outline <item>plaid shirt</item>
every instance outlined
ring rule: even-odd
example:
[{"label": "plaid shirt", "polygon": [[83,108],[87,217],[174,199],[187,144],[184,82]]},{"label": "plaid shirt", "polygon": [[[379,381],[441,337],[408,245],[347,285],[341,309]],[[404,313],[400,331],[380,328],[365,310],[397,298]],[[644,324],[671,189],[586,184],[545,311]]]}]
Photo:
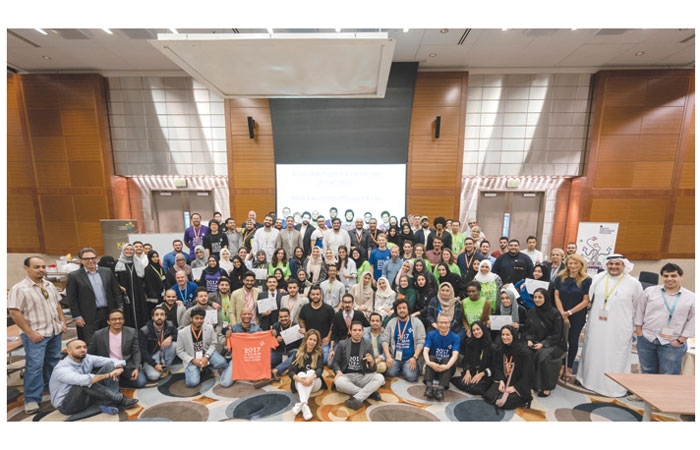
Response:
[{"label": "plaid shirt", "polygon": [[[25,277],[23,280],[12,287],[8,295],[8,309],[16,309],[20,311],[31,329],[41,335],[46,337],[61,333],[63,324],[58,315],[59,295],[57,290],[52,283],[42,278],[41,285],[33,282],[29,277]],[[48,298],[43,295],[45,291]]]}]

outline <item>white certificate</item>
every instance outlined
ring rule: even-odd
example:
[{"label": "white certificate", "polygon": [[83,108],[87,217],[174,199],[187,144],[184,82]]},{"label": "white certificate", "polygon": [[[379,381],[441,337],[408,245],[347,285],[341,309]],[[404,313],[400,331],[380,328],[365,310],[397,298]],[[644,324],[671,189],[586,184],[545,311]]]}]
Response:
[{"label": "white certificate", "polygon": [[491,330],[500,330],[504,326],[512,324],[513,320],[512,316],[508,315],[491,315],[489,317]]},{"label": "white certificate", "polygon": [[267,278],[267,269],[261,268],[255,268],[257,269],[252,269],[252,272],[255,273],[255,276],[257,280],[266,280]]},{"label": "white certificate", "polygon": [[527,278],[524,283],[527,291],[531,296],[535,291],[536,289],[541,288],[548,290],[549,286],[549,282],[543,281]]},{"label": "white certificate", "polygon": [[300,326],[296,325],[281,331],[281,335],[283,339],[285,344],[288,345],[299,340],[303,338],[303,335],[299,332]]},{"label": "white certificate", "polygon": [[205,312],[206,314],[204,323],[207,324],[214,326],[217,324],[218,320],[218,311],[211,309],[213,310],[206,310]]},{"label": "white certificate", "polygon": [[276,299],[274,298],[267,298],[263,299],[257,300],[258,312],[260,314],[264,313],[268,311],[277,310]]},{"label": "white certificate", "polygon": [[515,299],[518,299],[520,296],[520,294],[513,284],[509,284],[507,288],[504,288],[508,291],[512,293]]},{"label": "white certificate", "polygon": [[198,268],[193,268],[191,269],[192,273],[192,276],[194,280],[199,280],[201,276],[204,269],[204,267],[196,267]]}]

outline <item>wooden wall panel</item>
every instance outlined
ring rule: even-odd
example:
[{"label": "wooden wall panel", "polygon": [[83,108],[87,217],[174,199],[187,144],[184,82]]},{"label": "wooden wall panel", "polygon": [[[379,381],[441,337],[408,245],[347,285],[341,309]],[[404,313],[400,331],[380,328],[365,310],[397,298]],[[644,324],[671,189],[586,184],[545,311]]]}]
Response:
[{"label": "wooden wall panel", "polygon": [[[227,139],[229,196],[231,215],[241,227],[250,210],[256,210],[259,222],[267,212],[275,210],[275,175],[274,152],[269,101],[265,99],[226,99],[225,104],[226,127]],[[247,116],[253,117],[256,122],[255,139],[250,139],[247,124]]]},{"label": "wooden wall panel", "polygon": [[[13,147],[8,153],[8,197],[12,198],[21,193],[23,201],[32,200],[21,217],[8,215],[8,230],[25,239],[9,239],[8,251],[39,252],[54,254],[77,253],[79,246],[92,246],[99,252],[104,251],[99,220],[114,218],[114,211],[111,184],[113,165],[107,118],[104,78],[99,75],[82,75],[16,75],[8,78],[8,92],[12,92],[14,100],[7,105],[15,105],[17,114],[12,113],[12,137],[7,140]],[[27,212],[34,214],[35,222],[28,224]],[[17,136],[17,124],[19,124],[22,136]],[[24,170],[20,170],[20,164],[24,165]]]},{"label": "wooden wall panel", "polygon": [[[409,153],[407,169],[407,213],[426,215],[432,219],[437,216],[443,216],[447,218],[459,217],[462,177],[462,168],[466,115],[467,73],[433,73],[419,72],[416,77],[409,143]],[[434,138],[436,116],[441,116],[440,139]]]},{"label": "wooden wall panel", "polygon": [[648,70],[644,71],[602,71],[595,75],[594,102],[585,177],[581,180],[580,207],[576,217],[569,216],[571,223],[567,224],[567,237],[572,238],[578,221],[603,221],[620,222],[616,251],[637,259],[693,258],[694,252],[694,70]]}]

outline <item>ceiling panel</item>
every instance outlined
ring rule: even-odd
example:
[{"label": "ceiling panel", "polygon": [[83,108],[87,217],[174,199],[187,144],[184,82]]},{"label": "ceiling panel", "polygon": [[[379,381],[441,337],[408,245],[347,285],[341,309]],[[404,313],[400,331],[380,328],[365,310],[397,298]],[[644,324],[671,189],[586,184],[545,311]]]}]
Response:
[{"label": "ceiling panel", "polygon": [[605,65],[614,58],[632,47],[635,44],[584,44],[559,62],[558,66],[563,67],[598,66]]},{"label": "ceiling panel", "polygon": [[396,40],[396,46],[394,52],[394,61],[401,62],[407,62],[416,61],[416,55],[421,44],[425,31],[426,30],[417,29],[413,30],[409,30],[406,34],[402,31],[393,31],[388,33],[389,37]]},{"label": "ceiling panel", "polygon": [[448,29],[448,33],[441,33],[439,29],[426,29],[422,41],[422,45],[457,45],[466,28],[456,28],[454,29]]}]

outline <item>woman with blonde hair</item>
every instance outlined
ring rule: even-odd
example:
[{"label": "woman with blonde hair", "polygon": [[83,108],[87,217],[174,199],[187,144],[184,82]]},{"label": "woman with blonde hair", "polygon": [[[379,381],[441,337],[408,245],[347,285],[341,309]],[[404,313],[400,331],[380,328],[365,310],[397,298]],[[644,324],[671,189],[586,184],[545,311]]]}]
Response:
[{"label": "woman with blonde hair", "polygon": [[322,389],[328,389],[322,377],[324,366],[320,332],[314,329],[306,331],[289,370],[289,376],[292,380],[291,387],[292,392],[298,393],[300,402],[296,403],[292,410],[295,416],[302,411],[304,420],[310,420],[313,416],[308,406],[308,401],[311,393]]},{"label": "woman with blonde hair", "polygon": [[568,353],[565,368],[563,365],[559,377],[565,382],[571,377],[573,363],[576,357],[580,335],[586,321],[586,311],[590,301],[588,295],[592,280],[587,274],[585,261],[579,254],[570,254],[566,260],[565,267],[556,277],[553,284],[555,303],[565,323],[569,323],[568,344]]},{"label": "woman with blonde hair", "polygon": [[358,283],[352,286],[350,290],[351,295],[354,297],[356,309],[360,311],[369,319],[370,314],[374,311],[374,291],[372,288],[372,273],[369,271],[365,271],[362,275]]}]

